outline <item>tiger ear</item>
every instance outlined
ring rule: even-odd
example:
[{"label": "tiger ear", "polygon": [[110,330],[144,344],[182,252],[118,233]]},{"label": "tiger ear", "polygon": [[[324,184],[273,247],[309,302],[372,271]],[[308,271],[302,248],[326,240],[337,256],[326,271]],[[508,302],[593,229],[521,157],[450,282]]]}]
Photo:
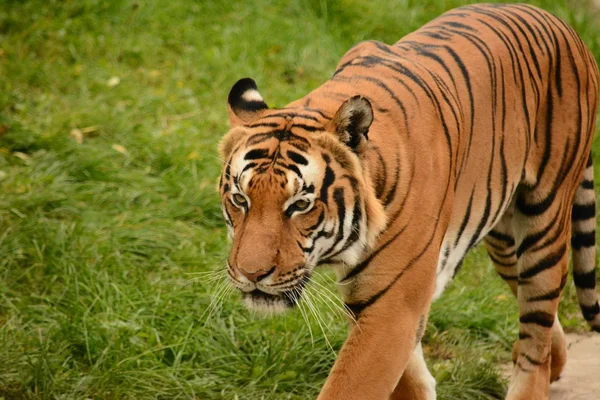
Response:
[{"label": "tiger ear", "polygon": [[263,111],[269,108],[258,91],[257,85],[253,79],[249,78],[242,78],[231,88],[228,98],[228,111],[230,126],[232,127],[243,126],[248,124],[259,116]]},{"label": "tiger ear", "polygon": [[360,154],[365,151],[368,137],[368,131],[373,121],[373,112],[371,104],[365,97],[358,95],[349,99],[342,104],[331,121],[328,126],[328,130],[333,132],[342,142],[352,149],[355,153]]}]

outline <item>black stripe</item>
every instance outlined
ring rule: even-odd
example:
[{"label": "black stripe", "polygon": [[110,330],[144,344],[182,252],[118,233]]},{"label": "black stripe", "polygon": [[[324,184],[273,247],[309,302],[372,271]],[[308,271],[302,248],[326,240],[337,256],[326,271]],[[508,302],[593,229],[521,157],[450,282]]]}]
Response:
[{"label": "black stripe", "polygon": [[526,251],[547,235],[550,230],[555,224],[558,218],[558,213],[556,213],[554,217],[550,223],[535,233],[528,235],[523,239],[516,252],[518,258]]},{"label": "black stripe", "polygon": [[308,165],[308,161],[305,157],[300,154],[293,151],[289,150],[286,154],[292,161],[298,164],[303,165]]},{"label": "black stripe", "polygon": [[532,358],[525,353],[521,351],[520,356],[524,357],[527,361],[533,365],[538,366],[542,365],[544,363],[541,361],[539,361]]},{"label": "black stripe", "polygon": [[[550,207],[554,200],[556,195],[556,191],[554,186],[548,196],[541,201],[537,203],[527,203],[524,198],[524,196],[519,196],[518,195],[516,205],[520,212],[527,216],[537,216],[542,214]],[[541,176],[541,171],[538,175],[538,183]],[[559,186],[556,183],[555,186]]]},{"label": "black stripe", "polygon": [[519,332],[519,340],[523,340],[532,338],[532,335],[528,333],[524,332]]},{"label": "black stripe", "polygon": [[270,127],[274,128],[279,127],[280,124],[278,123],[273,122],[269,123],[265,122],[258,122],[248,125],[249,128],[264,127]]},{"label": "black stripe", "polygon": [[317,219],[316,223],[306,229],[310,232],[316,229],[317,229],[324,219],[325,213],[322,207],[321,210],[321,211]]},{"label": "black stripe", "polygon": [[538,251],[549,247],[555,244],[560,240],[563,241],[563,236],[564,228],[565,218],[564,214],[561,218],[560,225],[555,231],[553,235],[531,249],[530,248],[530,252]]},{"label": "black stripe", "polygon": [[486,236],[485,241],[486,246],[488,246],[493,249],[496,256],[504,258],[511,257],[517,254],[513,247],[513,250],[506,252],[511,249],[511,247],[500,245],[490,240],[489,240]]},{"label": "black stripe", "polygon": [[318,122],[319,122],[319,119],[313,116],[300,113],[298,113],[291,111],[293,109],[283,109],[282,112],[267,115],[262,117],[262,119],[277,118],[281,117],[282,118],[291,118],[289,119],[298,118],[302,118],[312,120]]},{"label": "black stripe", "polygon": [[[431,245],[435,236],[436,235],[432,234],[420,253],[415,256],[407,263],[406,267],[394,276],[392,280],[382,289],[367,299],[367,300],[352,304],[347,304],[353,308],[352,309],[357,311],[357,317],[365,309],[372,305],[388,292],[409,269],[424,255]],[[395,239],[403,232],[404,228],[395,235],[385,244],[388,245]],[[439,222],[439,213],[433,231],[434,232],[437,227]],[[342,282],[348,279],[347,275],[342,281]],[[445,193],[447,193],[448,185],[447,187]],[[382,250],[382,247],[377,250]],[[350,272],[353,273],[354,269]]]},{"label": "black stripe", "polygon": [[328,190],[330,186],[334,183],[336,177],[334,172],[328,164],[325,170],[325,175],[322,184],[320,194],[320,198],[323,203],[327,204],[328,200]]},{"label": "black stripe", "polygon": [[454,245],[455,249],[457,247],[462,235],[464,231],[465,230],[470,218],[473,199],[474,197],[474,193],[475,187],[473,187],[469,200],[466,211],[460,226],[459,229]]},{"label": "black stripe", "polygon": [[580,303],[580,307],[585,320],[590,321],[594,319],[600,312],[600,306],[598,302],[597,300],[593,306],[586,306]]},{"label": "black stripe", "polygon": [[361,272],[368,267],[370,263],[373,259],[377,255],[383,250],[405,231],[406,226],[404,226],[387,241],[374,251],[364,260],[360,263],[355,266],[343,279],[338,282],[342,283],[346,282],[351,278],[355,276]]},{"label": "black stripe", "polygon": [[473,32],[479,32],[474,28],[472,27],[458,22],[450,21],[445,21],[441,24],[443,25],[450,26],[455,28],[462,29]]},{"label": "black stripe", "polygon": [[[228,210],[227,209],[226,205],[224,204],[222,208],[223,211],[226,217],[225,219],[227,224],[228,225],[232,227],[233,225],[231,216]],[[230,199],[229,202],[231,203]]]},{"label": "black stripe", "polygon": [[533,311],[528,313],[521,315],[519,319],[520,323],[525,324],[529,324],[531,323],[548,328],[550,328],[553,326],[555,317],[554,315],[543,311]]},{"label": "black stripe", "polygon": [[[462,74],[464,83],[466,87],[469,100],[470,114],[469,139],[467,147],[466,158],[469,158],[470,151],[471,145],[471,138],[473,137],[474,127],[475,108],[472,87],[468,70],[462,60],[454,50],[449,46],[445,45],[441,47],[447,51],[454,61],[458,67]],[[459,168],[459,175],[462,168],[462,162]],[[451,147],[449,142],[450,149]]]},{"label": "black stripe", "polygon": [[304,124],[299,124],[295,123],[291,128],[299,128],[304,130],[310,132],[322,131],[323,129],[322,127],[312,126]]},{"label": "black stripe", "polygon": [[225,178],[226,180],[230,180],[231,178],[230,171],[231,173],[231,157],[232,157],[231,155],[229,159],[227,162],[226,167],[224,172],[225,174]]},{"label": "black stripe", "polygon": [[333,196],[338,210],[338,216],[337,221],[339,221],[339,227],[333,247],[334,247],[343,239],[344,233],[344,224],[345,220],[346,210],[344,199],[344,189],[339,187],[334,190]]},{"label": "black stripe", "polygon": [[[404,121],[408,120],[406,109],[401,99],[397,97],[395,92],[381,80],[371,76],[361,75],[352,75],[351,78],[340,76],[332,78],[332,81],[339,81],[346,82],[352,85],[357,84],[361,80],[365,80],[372,83],[385,91],[390,98],[394,101],[404,116]],[[355,66],[363,66],[368,68],[373,60],[382,61],[382,59],[372,56],[364,58],[369,61],[368,62],[364,60],[351,65]],[[379,66],[393,69],[391,66],[381,63]],[[413,92],[410,88],[409,91]]]},{"label": "black stripe", "polygon": [[589,180],[585,179],[581,181],[581,186],[585,189],[594,189],[594,182],[593,180]]},{"label": "black stripe", "polygon": [[503,233],[496,231],[492,230],[486,235],[497,240],[505,242],[507,246],[511,247],[515,245],[515,241],[513,237],[508,234]]},{"label": "black stripe", "polygon": [[[375,144],[371,143],[371,149],[376,155],[378,159],[377,163],[379,167],[377,171],[381,172],[381,176],[377,175],[375,183],[376,189],[376,196],[379,200],[382,197],[385,187],[387,180],[387,166],[379,148]],[[393,185],[396,186],[396,184]]]},{"label": "black stripe", "polygon": [[[504,15],[520,32],[524,38],[530,50],[529,53],[533,61],[535,67],[537,71],[537,76],[540,80],[544,79],[542,78],[541,69],[535,51],[532,44],[529,39],[529,38],[525,32],[517,22],[512,18],[508,17]],[[517,17],[523,25],[527,28],[528,27],[535,39],[535,35],[532,30],[530,25],[522,18],[517,14],[516,14]],[[503,11],[510,15],[515,15],[515,14],[503,9]],[[522,49],[524,54],[524,49],[520,48]],[[539,48],[539,42],[538,45]]]},{"label": "black stripe", "polygon": [[592,271],[582,273],[574,270],[573,275],[574,282],[576,287],[580,289],[594,289],[596,286],[596,274],[594,269],[590,270]]},{"label": "black stripe", "polygon": [[350,183],[353,190],[353,205],[354,203],[351,225],[351,231],[342,248],[336,252],[332,254],[327,253],[322,257],[331,259],[346,250],[356,242],[358,241],[360,233],[360,222],[362,218],[361,202],[360,197],[358,181],[353,177],[345,174],[342,178],[348,179]]},{"label": "black stripe", "polygon": [[275,137],[276,133],[274,132],[270,132],[266,133],[258,133],[253,135],[249,137],[246,143],[246,146],[250,146],[258,144],[268,140]]},{"label": "black stripe", "polygon": [[[518,36],[516,41],[509,38],[505,32],[503,32],[495,27],[496,24],[491,24],[484,20],[477,18],[477,21],[487,26],[504,44],[510,57],[514,77],[520,77],[521,83],[521,100],[523,111],[526,121],[526,126],[531,128],[531,119],[527,105],[526,82],[523,73],[523,67],[518,57],[518,53],[524,55],[524,52],[518,40]],[[485,12],[479,8],[473,8],[474,11],[490,16],[508,27],[510,31],[514,32],[506,22],[493,13]],[[515,43],[520,46],[521,51],[519,52],[515,47]],[[527,136],[527,143],[526,148],[529,149],[529,136]],[[530,74],[531,72],[526,62],[525,63]],[[518,66],[518,75],[515,65]]]},{"label": "black stripe", "polygon": [[559,249],[543,258],[536,264],[532,267],[524,271],[520,272],[519,277],[521,279],[527,279],[533,277],[538,274],[555,266],[564,256],[566,252],[566,246],[564,243]]},{"label": "black stripe", "polygon": [[527,299],[527,302],[531,302],[544,301],[553,300],[559,297],[561,292],[561,288],[560,287],[544,294],[532,297]]},{"label": "black stripe", "polygon": [[314,250],[317,241],[322,238],[326,238],[328,239],[332,237],[334,232],[335,231],[328,232],[323,229],[323,230],[319,231],[315,234],[313,234],[313,241],[311,246],[307,248],[302,248],[305,253],[312,253]]},{"label": "black stripe", "polygon": [[523,366],[520,362],[519,360],[516,364],[516,366],[524,372],[530,373],[534,371],[529,369],[528,369],[524,367]]},{"label": "black stripe", "polygon": [[[247,170],[255,167],[259,164],[258,163],[252,162],[247,164],[246,164],[242,170],[240,174],[242,174]],[[263,166],[264,164],[264,163],[260,165]]]},{"label": "black stripe", "polygon": [[512,267],[516,265],[516,261],[511,263],[512,262],[508,262],[508,263],[500,261],[491,254],[493,253],[488,252],[488,255],[495,265],[505,267]]},{"label": "black stripe", "polygon": [[508,281],[515,281],[519,279],[517,278],[519,277],[515,276],[506,275],[497,271],[497,273],[503,280]]},{"label": "black stripe", "polygon": [[325,119],[329,120],[333,117],[331,116],[332,115],[326,114],[321,110],[313,108],[307,107],[307,105],[304,109],[305,111],[314,112],[318,114]]},{"label": "black stripe", "polygon": [[452,36],[450,35],[443,35],[439,33],[437,33],[422,31],[424,32],[419,32],[420,35],[428,36],[429,37],[440,40],[446,41],[452,38]]},{"label": "black stripe", "polygon": [[576,232],[572,235],[571,240],[571,245],[573,249],[578,250],[584,247],[591,247],[595,246],[595,230],[590,232]]},{"label": "black stripe", "polygon": [[275,164],[275,165],[283,168],[288,169],[294,172],[301,178],[303,178],[303,176],[301,172],[298,167],[294,164],[289,164],[279,161],[278,160]]},{"label": "black stripe", "polygon": [[[538,33],[542,33],[538,30],[536,34],[533,28],[538,28],[537,26],[533,26],[519,13],[508,9],[504,9],[505,12],[513,16],[519,20],[527,29],[536,42],[538,48],[541,50],[543,55],[543,50],[538,37]],[[544,36],[540,36],[547,50],[548,50],[547,44],[544,40]]]},{"label": "black stripe", "polygon": [[596,214],[595,213],[595,203],[589,204],[573,204],[572,215],[572,221],[580,221],[595,218]]}]

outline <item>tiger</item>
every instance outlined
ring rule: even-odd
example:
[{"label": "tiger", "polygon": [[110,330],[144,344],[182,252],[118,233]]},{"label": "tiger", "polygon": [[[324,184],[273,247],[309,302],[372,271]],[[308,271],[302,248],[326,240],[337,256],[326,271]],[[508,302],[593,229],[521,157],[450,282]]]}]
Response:
[{"label": "tiger", "polygon": [[297,305],[316,268],[324,264],[333,267],[343,300],[356,318],[317,399],[436,399],[435,380],[426,367],[421,342],[431,305],[459,270],[466,253],[482,241],[497,272],[516,297],[519,309],[519,333],[513,349],[513,368],[505,399],[516,400],[548,399],[550,383],[559,378],[566,362],[566,341],[556,310],[567,279],[570,252],[573,260],[573,277],[581,311],[592,329],[600,332],[600,309],[595,288],[595,196],[591,149],[597,109],[599,71],[593,56],[573,28],[547,11],[525,4],[478,4],[452,9],[391,45],[372,40],[359,43],[341,58],[331,78],[305,96],[281,108],[269,108],[252,78],[240,79],[228,93],[229,132],[221,139],[219,149],[223,165],[218,187],[231,247],[227,261],[227,275],[249,308],[269,313],[281,312]]}]

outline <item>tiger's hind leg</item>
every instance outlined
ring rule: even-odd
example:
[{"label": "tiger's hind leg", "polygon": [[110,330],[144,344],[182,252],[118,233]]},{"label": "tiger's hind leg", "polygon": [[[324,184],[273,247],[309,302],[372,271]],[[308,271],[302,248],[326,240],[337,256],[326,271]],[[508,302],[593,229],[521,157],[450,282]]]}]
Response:
[{"label": "tiger's hind leg", "polygon": [[[550,378],[551,383],[559,380],[566,364],[567,360],[567,344],[563,329],[557,316],[554,323],[552,333],[551,355]],[[512,355],[513,363],[516,363],[519,355],[519,339],[513,344]]]},{"label": "tiger's hind leg", "polygon": [[[544,198],[534,189],[523,188],[519,193],[513,209],[512,224],[515,239],[518,277],[517,284],[517,297],[519,305],[520,319],[519,341],[515,365],[508,392],[507,399],[514,400],[538,400],[547,399],[551,377],[555,377],[564,364],[563,335],[556,317],[560,297],[568,270],[568,255],[571,223],[570,212],[573,195],[572,189],[565,185],[556,189],[555,195],[551,202],[540,202],[540,198]],[[551,373],[552,347],[553,340],[556,344],[556,373]]]},{"label": "tiger's hind leg", "polygon": [[403,374],[399,382],[389,400],[436,400],[436,395],[435,388],[436,384],[435,380],[427,368],[424,358],[421,343],[419,342],[415,349]]},{"label": "tiger's hind leg", "polygon": [[[518,264],[517,251],[513,227],[513,214],[514,202],[508,209],[492,231],[490,231],[484,240],[487,251],[498,274],[508,285],[516,298],[518,295],[518,273],[517,262]],[[558,380],[564,368],[567,358],[567,354],[566,341],[563,330],[557,317],[553,326],[551,348],[551,369],[550,378],[551,382]],[[519,340],[516,340],[513,347],[512,354],[512,360],[516,364],[519,354]]]}]

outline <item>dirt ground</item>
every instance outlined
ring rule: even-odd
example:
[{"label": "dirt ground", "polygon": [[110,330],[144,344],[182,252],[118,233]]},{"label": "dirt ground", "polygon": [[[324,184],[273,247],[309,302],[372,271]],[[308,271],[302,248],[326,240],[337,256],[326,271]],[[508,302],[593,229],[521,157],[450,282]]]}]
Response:
[{"label": "dirt ground", "polygon": [[[568,361],[561,377],[558,381],[551,384],[550,400],[600,400],[600,334],[596,333],[587,333],[585,334],[567,334],[568,352]],[[505,375],[508,379],[512,370],[512,363],[502,368]]]},{"label": "dirt ground", "polygon": [[568,361],[560,380],[551,385],[551,391],[550,400],[589,400],[600,399],[600,334],[588,333],[586,334],[567,334],[568,348]]}]

